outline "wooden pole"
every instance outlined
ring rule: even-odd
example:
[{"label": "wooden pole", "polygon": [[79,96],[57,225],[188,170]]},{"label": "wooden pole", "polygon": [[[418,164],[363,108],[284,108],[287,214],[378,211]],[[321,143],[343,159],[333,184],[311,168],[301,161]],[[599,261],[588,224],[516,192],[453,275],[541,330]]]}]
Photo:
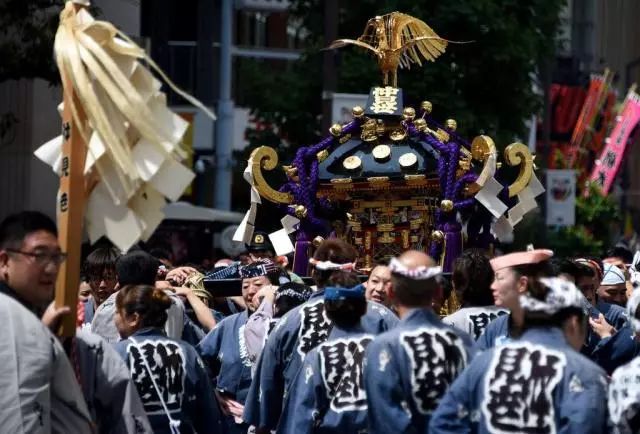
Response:
[{"label": "wooden pole", "polygon": [[[73,103],[78,109],[81,117],[84,117],[80,102],[75,94],[73,84],[67,80],[63,84],[63,97],[64,107],[62,119],[62,165],[57,205],[58,240],[62,251],[67,253],[67,260],[61,264],[56,284],[55,297],[55,303],[56,307],[67,306],[71,309],[71,314],[63,317],[58,334],[63,337],[71,337],[75,335],[76,324],[78,294],[80,279],[81,246],[86,197],[84,170],[87,152],[86,144],[81,135],[79,127],[74,121],[70,107]],[[76,11],[82,6],[76,5]]]}]

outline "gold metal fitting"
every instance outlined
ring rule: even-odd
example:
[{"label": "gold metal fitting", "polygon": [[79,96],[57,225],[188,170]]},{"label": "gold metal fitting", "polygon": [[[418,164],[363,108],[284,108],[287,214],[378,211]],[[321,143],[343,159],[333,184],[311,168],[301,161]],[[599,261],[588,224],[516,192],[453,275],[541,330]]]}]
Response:
[{"label": "gold metal fitting", "polygon": [[292,166],[282,166],[283,169],[288,177],[291,178],[295,177],[297,174],[298,170],[296,167]]},{"label": "gold metal fitting", "polygon": [[413,124],[416,128],[418,131],[422,132],[426,131],[427,127],[427,123],[424,119],[420,118],[417,118],[413,123]]},{"label": "gold metal fitting", "polygon": [[341,125],[336,123],[337,124],[333,124],[329,129],[330,134],[335,137],[339,137],[342,133],[342,127]]},{"label": "gold metal fitting", "polygon": [[312,241],[312,245],[317,248],[318,247],[323,243],[325,239],[321,236],[316,236]]},{"label": "gold metal fitting", "polygon": [[390,139],[393,141],[401,141],[405,139],[407,135],[406,131],[402,128],[398,128],[400,129],[393,130],[389,135]]},{"label": "gold metal fitting", "polygon": [[453,202],[451,200],[445,199],[441,201],[440,206],[441,210],[445,212],[450,212],[453,210],[454,206]]},{"label": "gold metal fitting", "polygon": [[403,111],[403,119],[409,121],[413,120],[415,117],[416,113],[414,108],[410,107],[406,107]]},{"label": "gold metal fitting", "polygon": [[436,243],[440,245],[443,241],[444,243],[445,236],[443,232],[439,230],[436,230],[431,232],[431,240]]},{"label": "gold metal fitting", "polygon": [[363,116],[364,114],[364,109],[360,106],[354,106],[352,109],[352,113],[355,118],[359,118]]},{"label": "gold metal fitting", "polygon": [[391,148],[387,145],[382,144],[384,145],[379,145],[375,147],[372,151],[373,156],[376,161],[381,162],[386,160],[390,157],[391,153]]},{"label": "gold metal fitting", "polygon": [[457,122],[453,119],[447,119],[445,123],[446,128],[447,128],[453,131],[456,131],[457,127]]},{"label": "gold metal fitting", "polygon": [[430,114],[432,111],[432,103],[429,101],[422,101],[421,104],[421,108],[425,113]]},{"label": "gold metal fitting", "polygon": [[361,159],[357,156],[348,156],[343,162],[343,167],[348,170],[355,170],[361,167],[362,163]]},{"label": "gold metal fitting", "polygon": [[295,206],[295,210],[294,212],[297,218],[301,219],[306,218],[307,214],[307,210],[305,206],[301,205],[297,205]]},{"label": "gold metal fitting", "polygon": [[417,163],[417,156],[413,153],[406,153],[402,155],[401,155],[398,160],[401,167],[405,169],[411,168],[413,166]]},{"label": "gold metal fitting", "polygon": [[326,149],[321,151],[316,154],[318,162],[322,162],[327,159],[329,155],[329,151]]}]

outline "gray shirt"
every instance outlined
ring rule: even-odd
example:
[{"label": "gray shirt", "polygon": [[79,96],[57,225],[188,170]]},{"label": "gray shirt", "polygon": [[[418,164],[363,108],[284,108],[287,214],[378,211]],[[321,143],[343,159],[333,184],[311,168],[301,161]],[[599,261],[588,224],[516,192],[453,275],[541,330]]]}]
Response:
[{"label": "gray shirt", "polygon": [[469,334],[475,341],[481,335],[488,324],[499,316],[507,314],[508,310],[494,306],[484,306],[482,307],[471,307],[463,308],[442,319],[443,322]]},{"label": "gray shirt", "polygon": [[3,433],[91,433],[91,419],[71,365],[59,341],[37,317],[16,300],[0,292],[0,343],[0,385],[0,426]]},{"label": "gray shirt", "polygon": [[132,434],[137,433],[147,433],[152,431],[145,411],[135,385],[131,379],[129,370],[116,350],[101,337],[86,330],[78,330],[76,336],[76,345],[80,375],[82,379],[82,390],[89,410],[101,434],[122,433]]},{"label": "gray shirt", "polygon": [[[120,339],[119,333],[115,324],[116,298],[118,291],[116,291],[107,298],[96,310],[91,326],[91,331],[100,336],[109,343],[117,343]],[[175,339],[181,339],[184,326],[184,315],[185,309],[184,304],[180,298],[170,291],[165,291],[171,298],[172,304],[168,311],[168,318],[165,324],[165,330],[168,337]]]}]

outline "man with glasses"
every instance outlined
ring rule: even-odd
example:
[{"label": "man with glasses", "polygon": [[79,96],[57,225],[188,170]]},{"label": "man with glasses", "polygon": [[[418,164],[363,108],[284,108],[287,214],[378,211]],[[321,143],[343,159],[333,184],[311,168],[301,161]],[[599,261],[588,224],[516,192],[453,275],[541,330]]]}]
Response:
[{"label": "man with glasses", "polygon": [[0,223],[0,324],[0,343],[0,375],[3,393],[0,397],[0,424],[3,432],[65,432],[89,433],[91,420],[80,388],[76,380],[73,369],[60,343],[40,320],[40,315],[53,299],[55,283],[60,264],[66,259],[59,247],[55,223],[41,213],[28,211],[12,215]]}]

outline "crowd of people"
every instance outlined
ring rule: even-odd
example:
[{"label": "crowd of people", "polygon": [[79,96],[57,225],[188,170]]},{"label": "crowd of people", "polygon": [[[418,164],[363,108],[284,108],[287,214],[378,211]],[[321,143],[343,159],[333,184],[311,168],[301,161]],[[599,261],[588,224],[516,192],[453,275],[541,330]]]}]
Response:
[{"label": "crowd of people", "polygon": [[[484,250],[468,249],[456,261],[448,285],[440,267],[426,253],[410,250],[373,267],[363,280],[355,248],[340,239],[326,239],[316,248],[310,261],[312,284],[289,271],[286,260],[274,256],[265,243],[248,245],[247,261],[222,260],[211,270],[172,266],[157,254],[138,249],[123,253],[111,247],[96,247],[84,261],[77,310],[77,330],[73,338],[62,339],[54,335],[58,322],[72,310],[52,302],[58,270],[66,258],[58,243],[55,223],[39,212],[20,212],[0,222],[0,311],[4,343],[0,350],[1,383],[0,431],[10,433],[354,433],[631,433],[640,431],[640,300],[634,259],[622,251],[603,259],[583,256],[559,258],[549,250],[537,249],[491,257]],[[215,282],[232,278],[241,286],[241,296],[217,296]],[[442,317],[442,306],[450,310]]]}]

